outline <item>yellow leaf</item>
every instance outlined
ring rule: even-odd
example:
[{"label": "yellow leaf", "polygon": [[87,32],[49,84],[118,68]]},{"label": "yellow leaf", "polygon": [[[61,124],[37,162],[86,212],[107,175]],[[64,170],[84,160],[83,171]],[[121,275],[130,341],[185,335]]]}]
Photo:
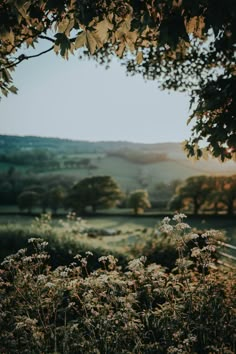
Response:
[{"label": "yellow leaf", "polygon": [[188,142],[189,141],[185,140],[181,142],[181,148],[183,151],[187,151],[186,146],[186,145]]},{"label": "yellow leaf", "polygon": [[121,44],[120,42],[118,49],[116,51],[117,56],[121,58],[123,55],[125,48],[125,44],[123,41]]},{"label": "yellow leaf", "polygon": [[129,18],[121,22],[117,30],[118,34],[119,32],[121,36],[122,35],[127,34],[130,30],[131,25],[131,21]]},{"label": "yellow leaf", "polygon": [[126,38],[126,42],[128,47],[131,51],[131,52],[135,51],[135,43],[137,39],[138,35],[137,32],[133,31],[135,32],[128,32],[125,37]]},{"label": "yellow leaf", "polygon": [[81,32],[77,37],[74,44],[75,49],[76,49],[80,48],[84,46],[86,42],[86,34],[85,32]]},{"label": "yellow leaf", "polygon": [[135,31],[131,31],[133,32],[128,32],[126,36],[128,39],[134,43],[135,43],[138,37],[138,33]]},{"label": "yellow leaf", "polygon": [[191,33],[195,35],[196,37],[201,38],[203,35],[203,31],[205,27],[205,25],[204,18],[201,16],[195,16],[191,18],[190,19],[189,21],[185,23],[185,25],[187,33]]},{"label": "yellow leaf", "polygon": [[109,13],[107,16],[108,21],[111,23],[113,19],[114,15],[113,13]]},{"label": "yellow leaf", "polygon": [[140,51],[138,51],[136,58],[137,64],[141,64],[143,60],[143,53]]},{"label": "yellow leaf", "polygon": [[71,21],[67,18],[64,18],[58,25],[58,32],[62,32],[61,33],[65,32],[70,22]]},{"label": "yellow leaf", "polygon": [[97,46],[97,42],[95,37],[94,36],[92,32],[88,31],[86,31],[86,45],[90,53],[90,54],[94,54],[96,50]]},{"label": "yellow leaf", "polygon": [[65,32],[65,33],[69,38],[70,33],[73,28],[75,24],[74,18],[71,18]]},{"label": "yellow leaf", "polygon": [[60,46],[58,45],[54,45],[54,51],[56,54],[57,55],[58,55],[60,48]]},{"label": "yellow leaf", "polygon": [[114,26],[112,25],[114,24],[110,23],[107,19],[103,19],[105,20],[99,22],[95,27],[96,30],[95,35],[97,39],[97,41],[101,43],[102,44],[106,42],[108,38],[108,30],[112,30]]},{"label": "yellow leaf", "polygon": [[13,31],[10,31],[8,35],[8,39],[11,44],[14,45],[14,41],[15,37]]}]

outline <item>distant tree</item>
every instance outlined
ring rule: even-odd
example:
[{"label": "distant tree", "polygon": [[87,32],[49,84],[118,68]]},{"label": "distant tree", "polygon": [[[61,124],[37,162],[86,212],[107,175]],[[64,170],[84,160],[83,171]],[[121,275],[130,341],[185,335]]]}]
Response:
[{"label": "distant tree", "polygon": [[207,176],[201,175],[203,176],[195,176],[187,178],[181,185],[177,187],[175,194],[170,202],[170,208],[178,210],[184,208],[188,208],[188,209],[192,206],[194,214],[198,214],[201,207],[206,203],[209,196],[212,190],[211,178]]},{"label": "distant tree", "polygon": [[122,193],[118,185],[111,176],[95,176],[86,178],[77,183],[72,189],[68,197],[67,202],[67,206],[72,208],[80,212],[84,212],[87,207],[91,207],[94,213],[99,208],[109,208],[114,207],[117,203],[122,197]]},{"label": "distant tree", "polygon": [[38,193],[31,191],[25,191],[20,194],[17,199],[18,206],[20,210],[24,210],[27,209],[29,213],[33,210],[32,209],[38,205],[39,205],[40,196]]},{"label": "distant tree", "polygon": [[136,190],[132,192],[131,192],[128,199],[128,206],[133,209],[135,214],[138,214],[144,211],[144,209],[152,207],[151,206],[151,204],[149,200],[148,192],[144,190]]},{"label": "distant tree", "polygon": [[37,184],[34,184],[30,185],[25,188],[24,187],[24,192],[28,191],[35,192],[39,195],[39,205],[42,209],[42,212],[45,213],[48,206],[48,194],[46,186],[42,184],[43,185]]},{"label": "distant tree", "polygon": [[54,213],[56,213],[58,209],[64,205],[65,193],[66,195],[64,188],[61,186],[57,186],[53,188],[52,188],[46,193],[47,195],[47,203],[48,205]]},{"label": "distant tree", "polygon": [[233,215],[236,208],[236,175],[232,175],[234,176],[219,176],[212,178],[212,183],[214,183],[214,187],[211,192],[209,196],[209,200],[208,202],[211,207],[211,204],[217,214],[219,208],[225,207],[228,215]]},{"label": "distant tree", "polygon": [[159,205],[165,207],[167,207],[168,204],[173,196],[174,196],[177,186],[181,184],[183,182],[182,181],[177,179],[168,183],[162,182],[157,183],[154,190],[152,190],[152,193],[153,207],[156,203],[157,207]]},{"label": "distant tree", "polygon": [[14,197],[14,192],[12,184],[6,180],[1,183],[0,184],[0,204],[3,205],[10,205],[14,203],[15,202]]},{"label": "distant tree", "polygon": [[33,185],[26,186],[23,191],[26,192],[26,191],[30,191],[38,193],[40,195],[44,193],[45,191],[45,187],[41,185],[35,184],[31,184]]}]

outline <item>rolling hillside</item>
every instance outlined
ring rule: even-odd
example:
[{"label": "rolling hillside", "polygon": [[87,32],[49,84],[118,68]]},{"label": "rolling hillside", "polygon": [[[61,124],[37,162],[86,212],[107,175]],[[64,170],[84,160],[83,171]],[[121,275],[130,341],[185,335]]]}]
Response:
[{"label": "rolling hillside", "polygon": [[6,173],[11,167],[25,175],[33,174],[37,174],[39,178],[49,175],[65,175],[69,176],[76,181],[87,176],[100,175],[109,175],[113,176],[125,192],[140,188],[148,189],[151,195],[155,193],[155,189],[157,184],[163,183],[167,184],[174,180],[183,180],[190,176],[203,174],[212,175],[224,175],[236,173],[236,166],[234,162],[221,163],[216,160],[202,161],[193,162],[187,159],[179,143],[168,143],[146,144],[126,142],[102,142],[74,141],[70,140],[53,138],[8,136],[0,135],[0,173]]}]

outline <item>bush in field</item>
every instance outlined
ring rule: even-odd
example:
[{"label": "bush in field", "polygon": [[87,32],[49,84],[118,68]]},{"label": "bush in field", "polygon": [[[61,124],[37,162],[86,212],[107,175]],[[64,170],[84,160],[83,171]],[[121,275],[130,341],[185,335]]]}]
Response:
[{"label": "bush in field", "polygon": [[[213,232],[204,233],[205,246],[199,246],[199,235],[192,232],[180,215],[171,220],[165,219],[161,227],[162,231],[175,239],[178,256],[175,269],[169,273],[162,266],[155,264],[145,265],[145,257],[131,260],[124,272],[117,264],[117,259],[111,255],[99,257],[100,268],[90,273],[88,266],[92,255],[90,251],[83,256],[77,255],[69,266],[59,267],[53,270],[47,265],[49,257],[45,250],[47,243],[39,239],[30,239],[28,249],[22,249],[17,254],[7,257],[1,265],[0,297],[1,301],[0,324],[0,339],[2,353],[113,353],[234,353],[235,345],[235,315],[234,311],[236,303],[235,274],[213,265],[215,249]],[[186,245],[190,240],[193,244],[190,256],[184,256]]]}]

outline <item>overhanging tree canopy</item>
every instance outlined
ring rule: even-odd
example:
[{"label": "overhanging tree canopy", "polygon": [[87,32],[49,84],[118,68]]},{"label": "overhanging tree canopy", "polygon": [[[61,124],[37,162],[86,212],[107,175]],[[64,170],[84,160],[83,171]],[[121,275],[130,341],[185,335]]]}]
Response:
[{"label": "overhanging tree canopy", "polygon": [[[0,90],[5,96],[9,91],[16,92],[16,88],[12,85],[11,70],[23,61],[46,53],[52,50],[66,59],[78,49],[85,55],[92,56],[100,63],[108,63],[113,55],[117,55],[126,66],[129,73],[134,74],[139,73],[148,79],[157,79],[161,88],[188,91],[191,97],[192,109],[190,120],[194,123],[191,137],[183,144],[190,156],[200,157],[210,154],[223,160],[236,157],[236,125],[234,92],[236,92],[235,41],[236,13],[235,0],[123,0],[30,0],[3,0],[0,5]],[[30,55],[17,51],[25,45],[34,47],[38,40],[48,41],[49,47],[43,52]]]}]

